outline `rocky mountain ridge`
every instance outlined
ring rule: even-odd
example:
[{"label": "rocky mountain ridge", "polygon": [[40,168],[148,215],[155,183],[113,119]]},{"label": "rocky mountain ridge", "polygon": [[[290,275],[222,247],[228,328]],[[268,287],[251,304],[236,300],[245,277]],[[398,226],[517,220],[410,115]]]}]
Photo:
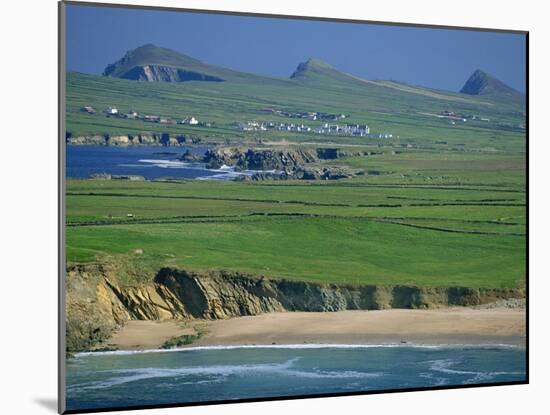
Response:
[{"label": "rocky mountain ridge", "polygon": [[159,47],[152,44],[146,44],[131,50],[127,51],[123,57],[115,62],[107,65],[102,74],[104,76],[120,78],[129,80],[155,82],[175,82],[198,81],[214,82],[233,81],[261,80],[266,78],[258,75],[250,74],[206,63],[177,51],[171,49]]},{"label": "rocky mountain ridge", "polygon": [[484,71],[477,69],[468,79],[460,91],[460,93],[477,96],[487,96],[495,98],[499,98],[517,100],[525,100],[525,95]]}]

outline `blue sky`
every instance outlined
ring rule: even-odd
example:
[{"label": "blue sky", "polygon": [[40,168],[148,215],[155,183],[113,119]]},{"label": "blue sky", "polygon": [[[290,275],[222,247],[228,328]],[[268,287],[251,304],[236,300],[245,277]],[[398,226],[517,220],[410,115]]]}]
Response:
[{"label": "blue sky", "polygon": [[120,59],[126,51],[148,43],[170,48],[206,62],[248,72],[279,77],[288,77],[299,63],[310,57],[322,59],[338,69],[366,79],[392,79],[412,84],[454,91],[458,91],[472,72],[477,68],[487,71],[519,91],[525,91],[525,36],[520,34],[421,28],[367,24],[342,23],[219,15],[180,12],[69,5],[67,9],[67,70],[100,74],[106,65]]}]

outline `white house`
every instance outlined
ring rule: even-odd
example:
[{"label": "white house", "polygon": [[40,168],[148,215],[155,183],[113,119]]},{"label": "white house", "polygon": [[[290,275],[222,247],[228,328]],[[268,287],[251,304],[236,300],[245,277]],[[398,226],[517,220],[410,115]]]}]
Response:
[{"label": "white house", "polygon": [[95,114],[96,112],[94,108],[90,106],[85,106],[81,108],[80,111],[85,112],[91,114]]},{"label": "white house", "polygon": [[114,115],[118,114],[118,109],[114,107],[109,107],[107,110],[107,114]]},{"label": "white house", "polygon": [[191,117],[188,122],[190,126],[191,125],[198,125],[199,123],[199,122],[195,117]]}]

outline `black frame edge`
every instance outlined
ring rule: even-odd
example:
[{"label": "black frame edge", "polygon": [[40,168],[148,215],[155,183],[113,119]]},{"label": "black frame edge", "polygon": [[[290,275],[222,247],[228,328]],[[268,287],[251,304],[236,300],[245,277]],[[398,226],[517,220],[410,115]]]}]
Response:
[{"label": "black frame edge", "polygon": [[113,407],[79,410],[67,410],[62,414],[74,414],[97,413],[121,411],[131,411],[157,409],[180,408],[229,404],[235,404],[265,402],[289,401],[296,400],[324,398],[343,398],[353,396],[363,396],[385,394],[420,392],[443,391],[447,390],[481,388],[484,387],[495,387],[525,385],[529,383],[526,381],[512,381],[508,382],[502,382],[475,384],[439,386],[402,389],[391,389],[367,391],[333,393],[302,395],[283,396],[259,398],[248,398],[229,400],[221,400],[201,401],[170,404],[148,405],[142,405],[118,407]]},{"label": "black frame edge", "polygon": [[525,105],[526,121],[525,140],[526,162],[526,175],[525,179],[526,193],[526,241],[525,286],[526,308],[525,322],[526,324],[526,357],[526,383],[529,384],[530,370],[529,366],[530,360],[530,341],[530,305],[529,296],[530,290],[530,271],[529,260],[530,255],[529,236],[530,238],[529,229],[530,221],[529,208],[530,204],[529,181],[529,163],[530,119],[529,106],[530,108],[529,97],[529,83],[530,53],[529,32],[525,32],[525,66],[526,70],[525,83]]},{"label": "black frame edge", "polygon": [[58,4],[58,134],[57,138],[58,152],[58,261],[58,381],[57,410],[59,414],[65,413],[66,409],[66,335],[65,312],[65,277],[66,269],[65,246],[65,153],[65,100],[66,58],[65,54],[66,26],[66,2],[60,1]]}]

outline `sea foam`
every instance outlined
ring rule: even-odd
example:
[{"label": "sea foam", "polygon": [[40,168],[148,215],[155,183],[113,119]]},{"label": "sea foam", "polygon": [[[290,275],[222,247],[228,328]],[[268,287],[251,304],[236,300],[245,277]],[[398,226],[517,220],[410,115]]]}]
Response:
[{"label": "sea foam", "polygon": [[502,348],[510,348],[512,349],[521,348],[521,346],[506,344],[426,344],[404,343],[357,344],[335,344],[313,343],[307,343],[303,344],[282,344],[260,345],[222,345],[196,346],[167,349],[118,350],[108,351],[100,351],[80,352],[73,355],[77,357],[95,355],[126,355],[150,353],[165,353],[220,350],[253,349],[359,349],[382,348],[409,348],[432,349],[456,349],[477,348],[481,349]]}]

